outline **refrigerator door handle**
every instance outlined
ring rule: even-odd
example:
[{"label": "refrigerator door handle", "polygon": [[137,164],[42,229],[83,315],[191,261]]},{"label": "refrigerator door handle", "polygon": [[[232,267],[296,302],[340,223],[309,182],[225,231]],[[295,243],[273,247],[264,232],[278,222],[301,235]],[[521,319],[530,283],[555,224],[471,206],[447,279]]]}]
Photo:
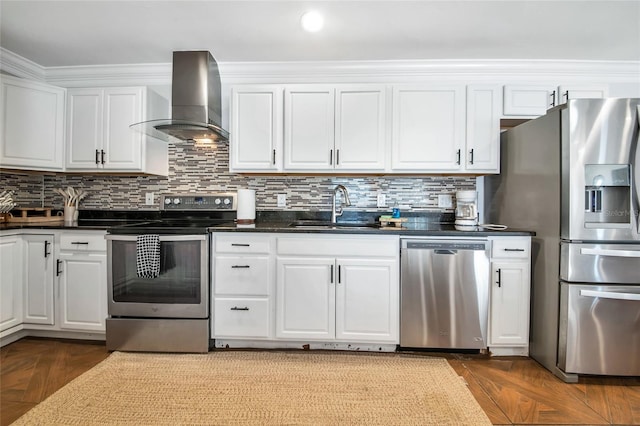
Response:
[{"label": "refrigerator door handle", "polygon": [[609,249],[587,248],[581,248],[580,253],[584,255],[598,255],[602,256],[623,257],[629,257],[640,258],[640,251],[636,250],[621,250]]},{"label": "refrigerator door handle", "polygon": [[613,299],[618,300],[629,300],[640,301],[640,294],[628,293],[622,293],[602,291],[588,290],[580,290],[580,296],[599,298]]}]

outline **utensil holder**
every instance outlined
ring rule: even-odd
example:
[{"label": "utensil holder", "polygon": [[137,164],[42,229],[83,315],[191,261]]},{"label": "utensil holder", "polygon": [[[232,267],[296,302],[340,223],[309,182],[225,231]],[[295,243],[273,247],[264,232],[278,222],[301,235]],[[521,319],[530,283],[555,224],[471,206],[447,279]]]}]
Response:
[{"label": "utensil holder", "polygon": [[72,223],[77,220],[77,216],[76,215],[77,211],[75,206],[64,206],[64,219],[65,223]]}]

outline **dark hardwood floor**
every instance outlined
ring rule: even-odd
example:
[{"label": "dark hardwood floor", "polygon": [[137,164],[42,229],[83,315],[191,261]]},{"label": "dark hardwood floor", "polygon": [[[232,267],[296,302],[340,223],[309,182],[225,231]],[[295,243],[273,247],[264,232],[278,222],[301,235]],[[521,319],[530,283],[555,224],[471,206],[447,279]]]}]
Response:
[{"label": "dark hardwood floor", "polygon": [[[471,391],[494,425],[640,425],[640,378],[612,378],[590,377],[582,378],[578,384],[565,384],[531,359],[518,357],[498,358],[476,355],[446,354],[431,354],[445,357],[457,373],[465,378]],[[103,343],[46,339],[26,338],[0,349],[0,426],[8,425],[23,414],[70,381],[103,360],[109,355]]]}]

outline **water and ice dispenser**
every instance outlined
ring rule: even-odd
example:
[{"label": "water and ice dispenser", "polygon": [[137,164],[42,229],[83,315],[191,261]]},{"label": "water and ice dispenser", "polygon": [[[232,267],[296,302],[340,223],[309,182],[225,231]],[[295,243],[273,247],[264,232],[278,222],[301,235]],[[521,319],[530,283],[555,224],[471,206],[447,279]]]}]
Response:
[{"label": "water and ice dispenser", "polygon": [[604,224],[629,224],[631,220],[630,202],[631,198],[630,165],[626,164],[598,164],[596,165],[585,165],[585,226],[594,227]]}]

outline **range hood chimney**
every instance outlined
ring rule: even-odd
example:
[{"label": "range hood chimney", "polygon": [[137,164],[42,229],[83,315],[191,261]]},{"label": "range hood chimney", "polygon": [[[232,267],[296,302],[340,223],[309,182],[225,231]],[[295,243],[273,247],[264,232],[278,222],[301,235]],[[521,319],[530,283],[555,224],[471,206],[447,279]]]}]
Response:
[{"label": "range hood chimney", "polygon": [[173,138],[184,141],[228,141],[229,133],[221,127],[221,83],[217,63],[209,51],[173,51],[173,57],[171,115],[171,119],[152,120],[134,124],[130,127],[149,135],[169,142]]}]

